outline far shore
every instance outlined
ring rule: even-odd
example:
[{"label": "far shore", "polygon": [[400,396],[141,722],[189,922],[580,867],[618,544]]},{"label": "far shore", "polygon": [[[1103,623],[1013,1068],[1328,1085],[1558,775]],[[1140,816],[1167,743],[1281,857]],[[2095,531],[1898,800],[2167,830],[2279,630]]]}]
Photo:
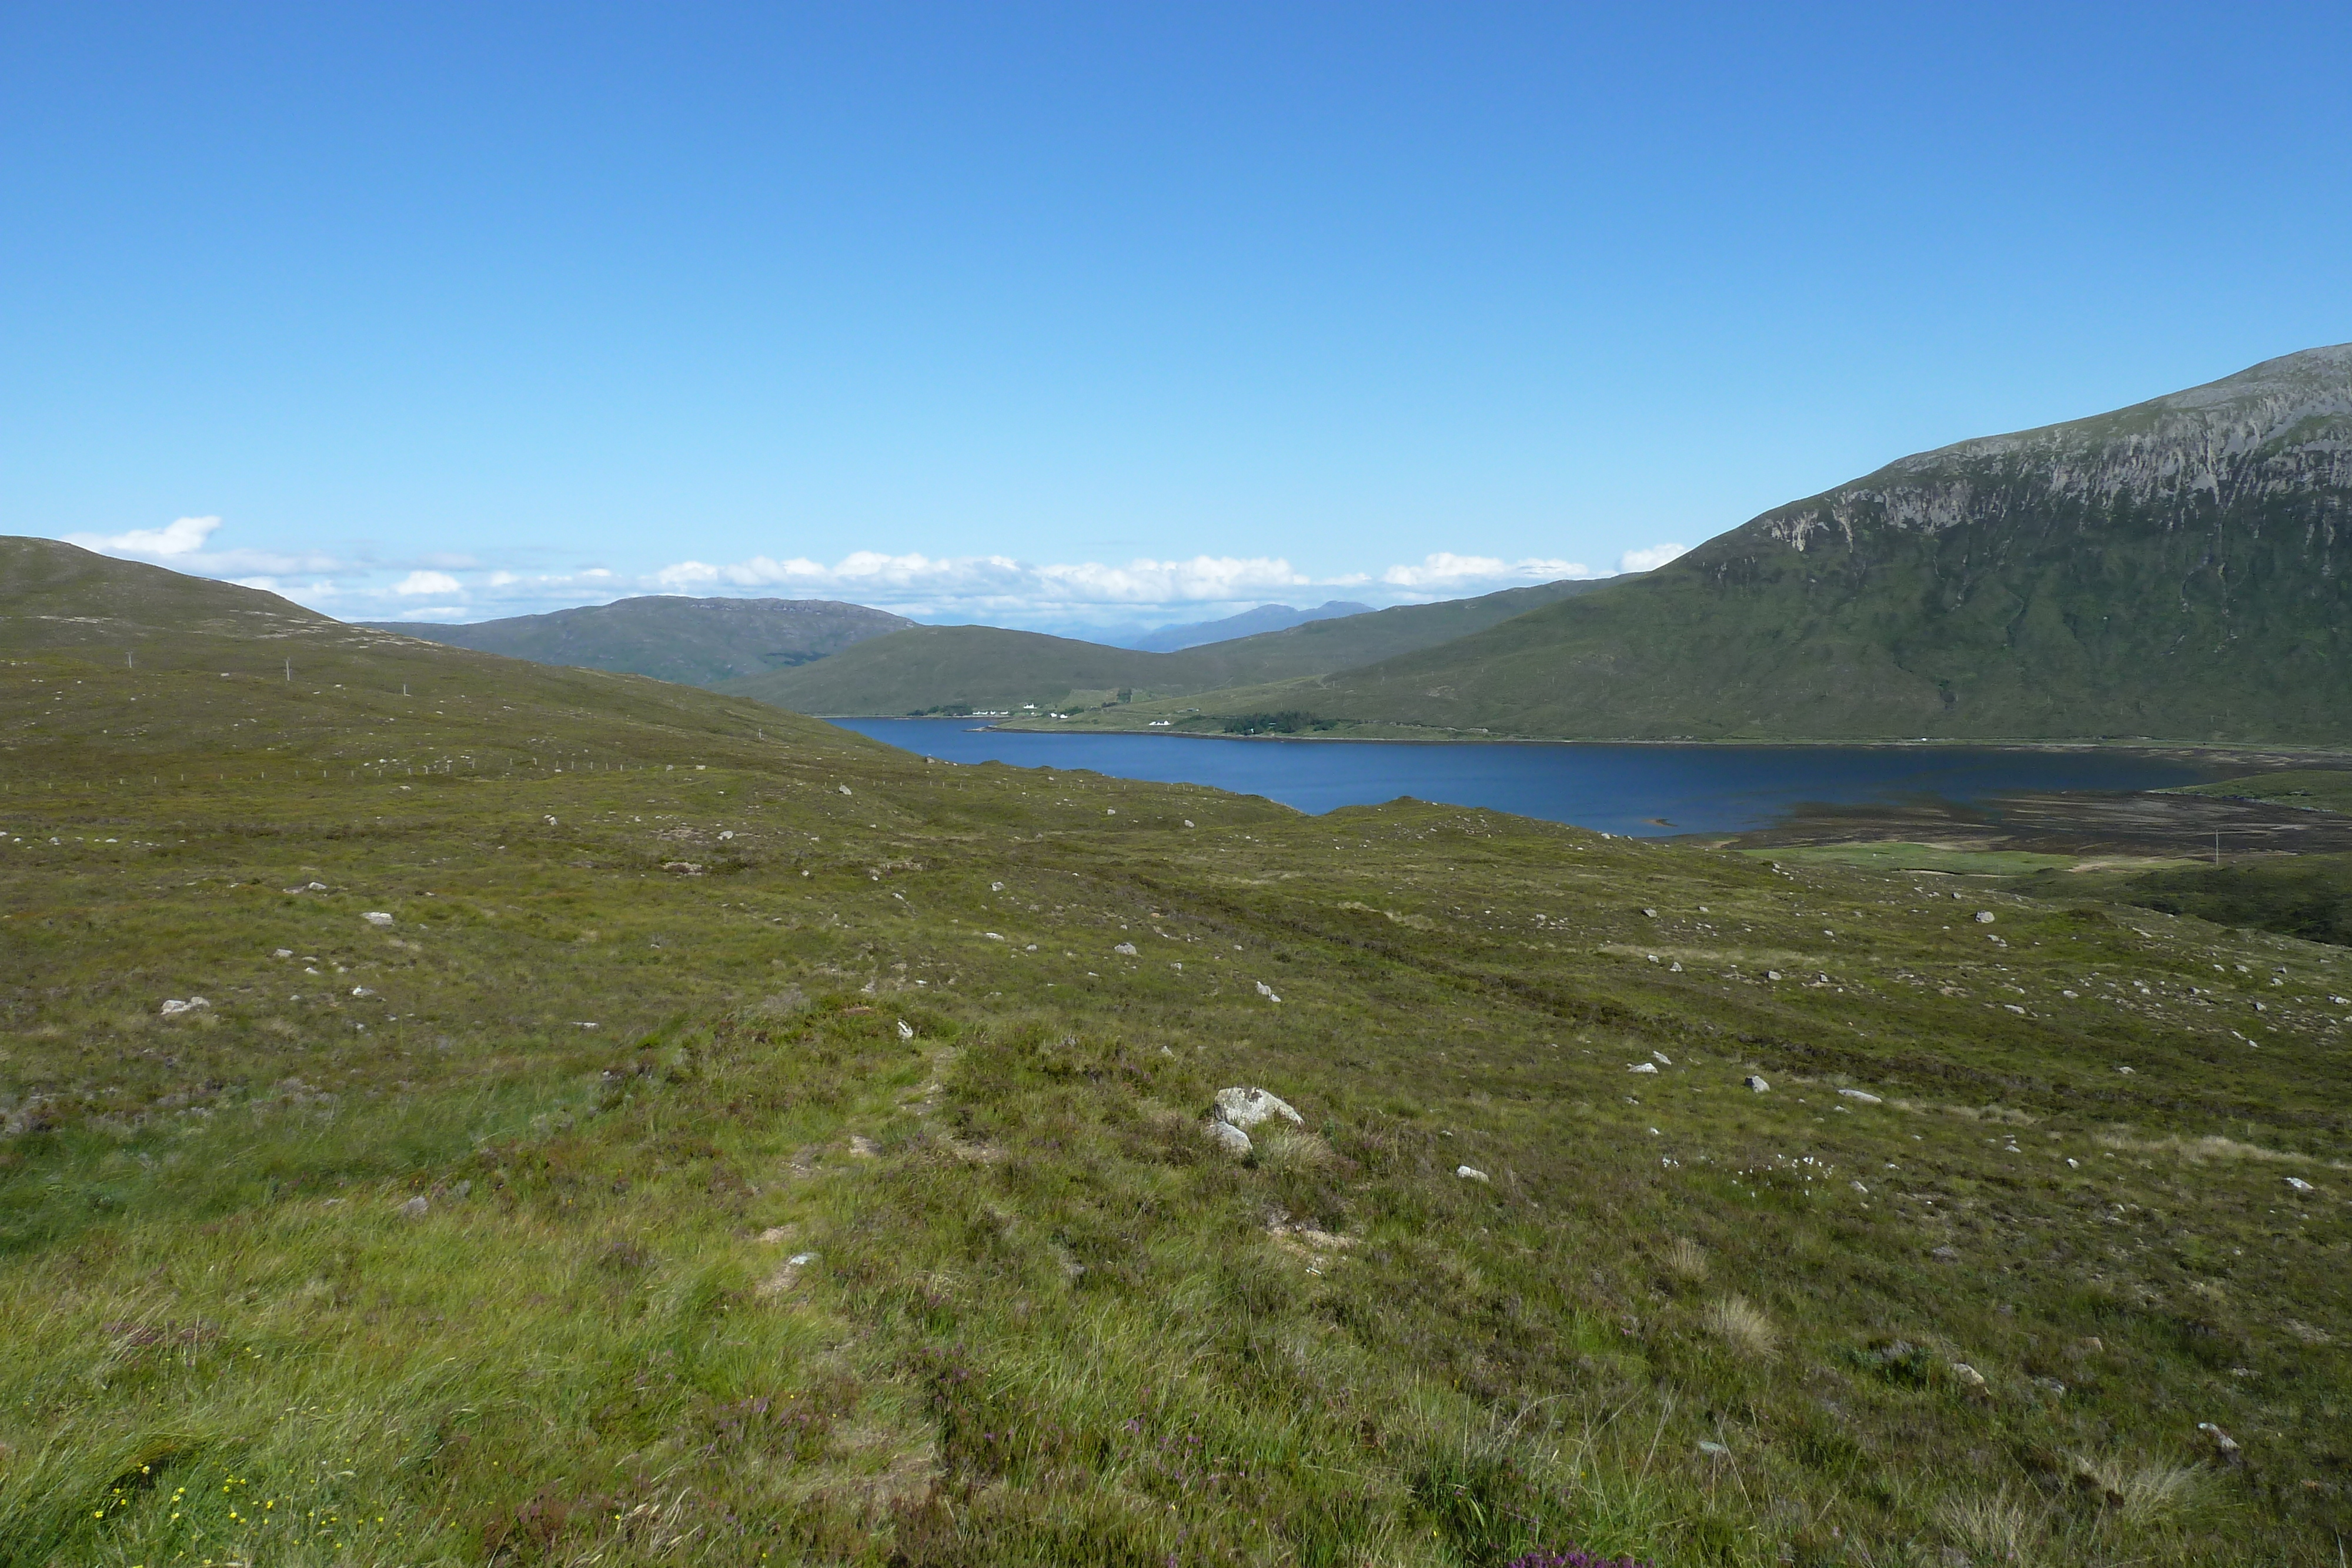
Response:
[{"label": "far shore", "polygon": [[996,733],[1086,737],[1139,737],[1237,742],[1381,744],[1385,745],[1803,748],[1807,747],[1961,749],[2051,753],[2117,752],[2204,759],[2229,759],[2252,767],[2306,765],[2315,760],[2352,765],[2352,747],[2298,747],[2272,743],[2227,743],[2111,737],[2069,739],[1922,737],[1834,738],[1697,737],[1556,737],[1502,735],[1386,736],[1354,734],[1280,733],[1246,735],[1151,728],[1074,728],[1022,723],[974,722],[974,715],[814,715],[829,723],[848,720],[952,723]]}]

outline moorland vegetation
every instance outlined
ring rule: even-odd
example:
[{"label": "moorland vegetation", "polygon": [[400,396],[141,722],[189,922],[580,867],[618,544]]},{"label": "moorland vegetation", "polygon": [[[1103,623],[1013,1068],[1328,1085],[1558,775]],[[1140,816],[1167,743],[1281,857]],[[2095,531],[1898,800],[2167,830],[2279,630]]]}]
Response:
[{"label": "moorland vegetation", "polygon": [[[0,554],[0,1561],[85,1563],[1498,1563],[1577,1548],[1665,1564],[2336,1563],[2352,1480],[2346,1209],[2352,953],[2117,903],[1655,843],[1409,800],[1317,817],[1203,789],[923,759],[737,697],[502,659],[340,626],[265,596],[14,540]],[[1238,1157],[1202,1131],[1215,1093],[1248,1085],[1290,1103]]]}]

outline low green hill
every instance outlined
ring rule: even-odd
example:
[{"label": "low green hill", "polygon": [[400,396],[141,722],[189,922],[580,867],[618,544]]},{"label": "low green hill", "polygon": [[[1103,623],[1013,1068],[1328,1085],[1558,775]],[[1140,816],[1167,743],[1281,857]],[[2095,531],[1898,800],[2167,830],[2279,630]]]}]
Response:
[{"label": "low green hill", "polygon": [[992,627],[917,627],[862,643],[819,665],[725,683],[720,688],[799,711],[820,714],[882,716],[961,707],[976,711],[1055,710],[1074,704],[1097,705],[1125,689],[1141,699],[1321,674],[1445,642],[1601,586],[1599,580],[1564,580],[1461,600],[1332,619],[1168,653],[1154,653]]},{"label": "low green hill", "polygon": [[1441,645],[1346,671],[1289,692],[1219,694],[1196,700],[1210,715],[1284,705],[1324,718],[1545,737],[1631,738],[2126,738],[2338,745],[2352,739],[2352,345],[2274,359],[2229,379],[2094,419],[1971,442],[1907,458],[1829,493],[1777,508],[1655,571]]},{"label": "low green hill", "polygon": [[651,596],[623,600],[609,604],[465,624],[377,623],[381,629],[447,644],[551,664],[602,669],[705,686],[811,663],[859,642],[915,625],[905,617],[856,604],[829,601]]}]

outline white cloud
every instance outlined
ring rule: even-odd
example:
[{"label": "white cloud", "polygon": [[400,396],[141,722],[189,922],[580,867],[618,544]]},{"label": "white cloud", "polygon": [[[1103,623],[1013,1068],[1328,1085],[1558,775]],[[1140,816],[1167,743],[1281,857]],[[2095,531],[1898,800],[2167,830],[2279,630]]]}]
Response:
[{"label": "white cloud", "polygon": [[114,536],[79,534],[66,536],[68,542],[107,553],[161,559],[175,559],[194,555],[200,551],[210,535],[223,524],[218,516],[182,517],[162,528],[134,529]]},{"label": "white cloud", "polygon": [[1628,549],[1620,558],[1619,570],[1623,572],[1645,571],[1665,564],[1685,553],[1688,547],[1676,543],[1662,543],[1643,549]]},{"label": "white cloud", "polygon": [[803,594],[823,593],[871,601],[968,603],[979,607],[1225,602],[1313,583],[1282,559],[1201,556],[1182,560],[1136,559],[1122,567],[1092,562],[1032,566],[1005,556],[948,558],[860,550],[830,566],[803,558],[778,560],[765,556],[722,566],[688,559],[653,573],[649,584],[677,592],[718,587],[780,588]]},{"label": "white cloud", "polygon": [[392,588],[391,592],[403,596],[464,594],[463,585],[455,578],[444,572],[425,570],[414,570]]},{"label": "white cloud", "polygon": [[1512,563],[1499,559],[1438,552],[1425,556],[1420,564],[1392,566],[1381,574],[1381,581],[1392,587],[1412,590],[1440,589],[1457,590],[1478,584],[1507,584],[1512,582],[1546,582],[1570,578],[1588,578],[1596,574],[1580,562],[1538,558],[1526,558]]},{"label": "white cloud", "polygon": [[164,563],[178,570],[232,580],[247,576],[276,577],[302,572],[331,572],[348,569],[350,564],[321,551],[290,553],[248,549],[212,550],[204,548],[223,522],[219,516],[182,517],[161,528],[132,529],[115,535],[79,533],[65,535],[66,541],[103,553]]}]

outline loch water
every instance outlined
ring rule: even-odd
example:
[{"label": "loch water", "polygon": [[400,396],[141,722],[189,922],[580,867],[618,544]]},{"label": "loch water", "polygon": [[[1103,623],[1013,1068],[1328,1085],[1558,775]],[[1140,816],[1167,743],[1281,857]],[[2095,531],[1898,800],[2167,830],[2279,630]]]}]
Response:
[{"label": "loch water", "polygon": [[1801,805],[1857,806],[1938,800],[1966,806],[2006,794],[2055,790],[2110,792],[2175,787],[2226,776],[2221,770],[2165,756],[2117,750],[2070,751],[1958,746],[1799,746],[1383,742],[995,731],[967,719],[858,719],[836,720],[842,727],[914,753],[962,763],[990,760],[1159,781],[1192,783],[1268,798],[1310,813],[1402,797],[1489,809],[1632,836],[1740,831],[1768,827]]}]

